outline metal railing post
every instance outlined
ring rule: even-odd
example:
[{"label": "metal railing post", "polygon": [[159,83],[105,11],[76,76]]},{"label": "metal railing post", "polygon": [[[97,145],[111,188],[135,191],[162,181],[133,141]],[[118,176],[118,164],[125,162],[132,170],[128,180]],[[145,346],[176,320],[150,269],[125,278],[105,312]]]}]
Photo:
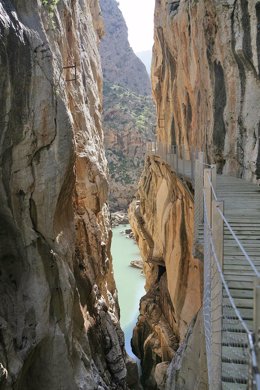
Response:
[{"label": "metal railing post", "polygon": [[202,223],[203,219],[203,161],[204,155],[203,157],[203,152],[199,152],[198,159],[195,160],[195,181],[194,208],[194,243],[195,245],[198,241],[199,235],[199,225]]},{"label": "metal railing post", "polygon": [[254,313],[253,317],[254,323],[255,346],[257,357],[258,365],[258,369],[260,373],[260,279],[259,277],[255,279],[254,288]]},{"label": "metal railing post", "polygon": [[214,165],[211,165],[212,175],[212,179],[211,179],[214,190],[216,191],[216,174],[217,176],[216,171],[216,164],[212,164]]},{"label": "metal railing post", "polygon": [[[222,353],[222,308],[223,306],[222,281],[215,262],[214,258],[211,258],[212,279],[211,300],[212,305],[211,316],[211,329],[212,335],[211,339],[212,345],[211,352],[212,350],[212,366],[213,370],[212,375],[212,382],[214,390],[221,390],[221,383],[222,363],[221,359]],[[224,222],[218,210],[218,209],[224,212],[224,203],[213,199],[212,202],[212,239],[216,256],[222,268],[223,268],[224,252]],[[214,176],[214,172],[212,172],[212,176]],[[214,177],[211,178],[214,182]]]},{"label": "metal railing post", "polygon": [[204,170],[204,184],[205,198],[207,211],[209,226],[212,227],[212,191],[210,183],[211,180],[212,182],[212,170],[207,168],[205,169]]}]

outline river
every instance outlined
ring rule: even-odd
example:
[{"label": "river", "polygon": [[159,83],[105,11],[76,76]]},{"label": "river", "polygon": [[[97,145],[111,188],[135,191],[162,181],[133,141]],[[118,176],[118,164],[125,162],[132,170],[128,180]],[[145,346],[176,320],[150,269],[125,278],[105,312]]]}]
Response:
[{"label": "river", "polygon": [[119,225],[113,229],[113,235],[111,251],[113,259],[114,275],[117,287],[120,307],[120,323],[125,335],[125,347],[128,354],[135,360],[138,358],[133,354],[130,343],[134,326],[135,326],[139,312],[139,303],[140,299],[145,293],[144,287],[145,279],[141,274],[141,270],[130,266],[130,261],[136,259],[140,259],[140,253],[138,247],[134,241],[121,234],[123,230],[130,228],[130,225]]}]

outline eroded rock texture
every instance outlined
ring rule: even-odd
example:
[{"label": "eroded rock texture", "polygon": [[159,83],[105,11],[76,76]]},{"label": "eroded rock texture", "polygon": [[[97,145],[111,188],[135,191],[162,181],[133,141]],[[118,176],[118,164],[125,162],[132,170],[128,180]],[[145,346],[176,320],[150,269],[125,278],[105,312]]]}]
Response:
[{"label": "eroded rock texture", "polygon": [[155,123],[155,107],[151,95],[151,83],[144,65],[129,46],[127,27],[116,0],[101,0],[102,15],[104,19],[106,32],[101,42],[100,49],[104,79],[104,129],[106,152],[110,174],[110,206],[112,210],[126,210],[136,191],[139,178],[143,169],[146,146],[146,142],[153,140]]},{"label": "eroded rock texture", "polygon": [[111,236],[107,214],[107,164],[104,154],[101,121],[101,70],[97,45],[103,31],[98,2],[90,0],[78,1],[60,0],[52,15],[50,3],[44,6],[41,1],[29,0],[2,0],[0,7],[0,198],[0,388],[7,390],[33,390],[120,389],[126,388],[126,372],[124,347],[124,338],[117,319],[117,299],[111,264],[110,247]]},{"label": "eroded rock texture", "polygon": [[187,148],[193,145],[206,152],[209,162],[217,162],[219,172],[241,175],[256,182],[260,177],[260,157],[259,139],[260,117],[259,105],[260,97],[259,64],[260,58],[259,54],[260,38],[259,28],[260,12],[260,2],[253,0],[207,0],[175,1],[157,0],[155,11],[155,39],[152,76],[153,80],[153,90],[156,101],[158,116],[158,135],[160,140],[169,143],[185,144]]},{"label": "eroded rock texture", "polygon": [[150,157],[147,161],[140,183],[136,201],[132,202],[129,212],[130,222],[144,261],[144,270],[146,278],[146,288],[147,294],[141,299],[140,308],[140,315],[132,338],[133,350],[142,361],[143,373],[142,380],[146,389],[154,389],[161,388],[158,383],[165,383],[167,367],[184,338],[189,325],[201,306],[202,278],[202,263],[192,255],[193,226],[193,198],[188,186],[176,177],[168,165],[162,162],[157,157]]}]

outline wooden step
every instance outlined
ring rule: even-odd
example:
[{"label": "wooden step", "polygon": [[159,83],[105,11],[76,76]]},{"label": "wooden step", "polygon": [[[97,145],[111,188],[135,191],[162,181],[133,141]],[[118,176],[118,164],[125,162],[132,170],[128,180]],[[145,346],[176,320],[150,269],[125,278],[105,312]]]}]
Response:
[{"label": "wooden step", "polygon": [[227,381],[229,381],[238,384],[242,383],[243,384],[247,384],[248,380],[248,365],[244,364],[227,363],[223,362],[222,365],[222,380]]},{"label": "wooden step", "polygon": [[[253,299],[253,289],[249,290],[237,289],[229,289],[231,294],[233,298],[240,298]],[[227,297],[226,294],[225,289],[223,293],[224,298]]]},{"label": "wooden step", "polygon": [[[236,307],[239,308],[253,308],[253,297],[252,299],[248,298],[234,298],[233,296],[235,303]],[[230,302],[228,298],[224,298],[223,301],[223,305],[227,305],[231,303]]]},{"label": "wooden step", "polygon": [[226,382],[222,380],[222,390],[246,390],[248,389],[247,384],[241,384]]},{"label": "wooden step", "polygon": [[[227,307],[223,307],[223,316],[226,317],[227,321],[231,320],[230,321],[230,322],[234,321],[238,321],[237,317],[236,316],[231,308],[231,306]],[[253,319],[253,307],[252,309],[248,308],[240,308],[239,311],[240,314],[244,320],[248,320],[252,321]]]},{"label": "wooden step", "polygon": [[232,362],[240,364],[248,364],[248,353],[247,349],[240,347],[236,347],[222,346],[222,361],[227,363]]},{"label": "wooden step", "polygon": [[253,285],[252,281],[248,282],[249,281],[237,281],[231,280],[227,282],[229,289],[235,289],[242,290],[240,289],[249,290],[253,290]]}]

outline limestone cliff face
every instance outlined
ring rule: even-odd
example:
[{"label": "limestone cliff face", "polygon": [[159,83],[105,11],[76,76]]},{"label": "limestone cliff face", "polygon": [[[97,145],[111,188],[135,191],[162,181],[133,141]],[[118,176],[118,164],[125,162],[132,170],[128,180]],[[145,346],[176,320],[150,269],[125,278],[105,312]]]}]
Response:
[{"label": "limestone cliff face", "polygon": [[100,51],[101,49],[102,64],[105,80],[113,84],[118,84],[126,88],[139,95],[145,95],[149,96],[151,93],[151,85],[149,77],[146,71],[145,66],[142,62],[134,53],[128,42],[128,32],[127,27],[118,3],[116,0],[100,0],[100,3],[105,26],[105,35],[101,42]]},{"label": "limestone cliff face", "polygon": [[132,340],[134,351],[142,360],[143,374],[143,383],[146,389],[157,389],[158,383],[163,382],[168,365],[184,338],[189,325],[201,306],[202,283],[201,285],[202,271],[201,262],[192,256],[193,222],[193,198],[188,186],[178,179],[167,164],[154,157],[150,157],[147,161],[139,186],[136,201],[132,203],[129,212],[130,220],[144,263],[144,268],[146,279],[146,288],[147,294],[141,299],[139,319]]},{"label": "limestone cliff face", "polygon": [[147,141],[152,141],[154,136],[153,133],[154,130],[155,116],[154,106],[151,97],[133,94],[130,90],[117,85],[113,85],[105,82],[104,87],[104,132],[106,151],[106,155],[108,160],[110,177],[110,206],[112,210],[126,210],[129,204],[132,200],[137,189],[137,184],[141,174],[144,164],[144,160]]},{"label": "limestone cliff face", "polygon": [[106,151],[110,174],[110,205],[112,210],[124,209],[126,210],[134,195],[143,166],[146,142],[154,138],[155,114],[155,108],[151,96],[151,83],[144,65],[135,54],[129,44],[126,23],[116,1],[112,0],[101,0],[101,8],[105,23],[105,35],[101,42],[100,50],[104,77],[104,128]]},{"label": "limestone cliff face", "polygon": [[[166,144],[185,145],[187,149],[193,146],[205,151],[209,162],[216,162],[219,172],[240,175],[255,181],[259,180],[259,162],[260,148],[259,144],[260,114],[259,108],[260,94],[259,41],[260,2],[251,0],[179,0],[155,0],[155,42],[153,52],[152,87],[157,109],[157,139]],[[204,358],[202,314],[197,314],[201,304],[202,278],[201,262],[192,256],[193,224],[193,201],[191,185],[181,181],[174,176],[167,164],[153,156],[147,160],[138,191],[138,201],[131,206],[130,218],[145,264],[147,295],[141,300],[140,315],[133,337],[134,350],[141,357],[144,370],[143,380],[146,388],[193,390],[207,388],[206,370]],[[166,374],[168,362],[173,358]],[[164,334],[173,335],[172,339]]]},{"label": "limestone cliff face", "polygon": [[126,388],[126,371],[123,335],[117,320],[117,296],[112,273],[110,250],[111,235],[107,214],[107,165],[104,153],[101,120],[101,69],[97,45],[103,31],[98,2],[90,0],[78,1],[59,1],[56,9],[54,1],[45,2],[30,0],[15,1],[3,0],[0,5],[0,174],[0,297],[0,389],[36,390],[117,389]]},{"label": "limestone cliff face", "polygon": [[260,115],[259,107],[260,93],[260,32],[259,28],[260,14],[260,2],[253,0],[209,0],[175,1],[157,0],[155,11],[155,39],[152,76],[153,80],[153,91],[156,101],[158,116],[158,135],[160,140],[169,143],[184,144],[188,147],[193,145],[205,151],[210,162],[217,162],[219,171],[237,175],[256,181],[260,178],[260,147],[259,143]]}]

